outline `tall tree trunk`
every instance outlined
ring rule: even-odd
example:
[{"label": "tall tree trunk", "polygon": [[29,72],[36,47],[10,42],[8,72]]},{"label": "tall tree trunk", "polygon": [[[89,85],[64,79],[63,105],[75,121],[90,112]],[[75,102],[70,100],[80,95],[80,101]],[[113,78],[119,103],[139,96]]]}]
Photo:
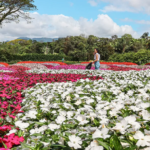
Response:
[{"label": "tall tree trunk", "polygon": [[124,45],[122,52],[123,54],[125,51],[126,45],[125,47]]}]

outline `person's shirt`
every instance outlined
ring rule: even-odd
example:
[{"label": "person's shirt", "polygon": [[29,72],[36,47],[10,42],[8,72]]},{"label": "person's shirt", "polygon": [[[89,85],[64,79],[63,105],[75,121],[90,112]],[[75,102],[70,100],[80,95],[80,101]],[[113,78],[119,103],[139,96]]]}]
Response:
[{"label": "person's shirt", "polygon": [[94,56],[94,60],[96,60],[96,55],[98,55],[98,62],[100,59],[100,54],[98,53],[97,52]]},{"label": "person's shirt", "polygon": [[62,58],[62,61],[64,61],[64,58]]}]

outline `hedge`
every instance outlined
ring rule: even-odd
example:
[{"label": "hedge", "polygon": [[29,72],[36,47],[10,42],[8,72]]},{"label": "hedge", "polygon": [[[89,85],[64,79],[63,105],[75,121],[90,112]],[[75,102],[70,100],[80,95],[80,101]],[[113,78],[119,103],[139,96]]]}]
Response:
[{"label": "hedge", "polygon": [[68,61],[72,61],[72,57],[61,55],[54,55],[50,54],[52,55],[37,54],[28,54],[18,55],[20,54],[11,55],[4,53],[6,54],[1,54],[0,57],[0,61],[6,61],[8,62],[17,60],[24,61],[51,61],[62,60],[63,56],[65,60]]},{"label": "hedge", "polygon": [[119,62],[131,62],[135,63],[139,65],[141,64],[145,64],[149,62],[150,62],[150,50],[144,50],[142,49],[135,53],[136,52],[130,52],[122,54],[118,54],[116,53],[111,56],[110,56],[108,61]]}]

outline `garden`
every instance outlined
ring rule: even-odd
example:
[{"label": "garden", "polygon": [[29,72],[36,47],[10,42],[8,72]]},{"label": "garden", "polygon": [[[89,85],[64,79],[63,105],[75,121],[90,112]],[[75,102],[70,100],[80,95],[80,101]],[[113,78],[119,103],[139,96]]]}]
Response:
[{"label": "garden", "polygon": [[86,70],[85,67],[89,62],[84,62],[71,65],[56,61],[36,61],[22,61],[12,65],[2,62],[0,64],[0,150],[51,150],[49,149],[58,150],[134,150],[150,150],[150,82],[149,63],[142,67],[134,63],[126,62],[123,63],[119,62],[102,62],[100,70],[94,70],[94,65],[90,70]]}]

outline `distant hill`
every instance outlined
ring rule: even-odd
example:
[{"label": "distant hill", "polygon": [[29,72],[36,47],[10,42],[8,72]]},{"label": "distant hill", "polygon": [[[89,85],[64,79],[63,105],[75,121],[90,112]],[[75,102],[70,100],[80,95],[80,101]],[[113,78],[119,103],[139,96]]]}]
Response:
[{"label": "distant hill", "polygon": [[32,38],[24,37],[20,37],[17,39],[30,40],[36,40],[38,42],[52,42],[54,39],[55,41],[59,39],[60,38]]}]

